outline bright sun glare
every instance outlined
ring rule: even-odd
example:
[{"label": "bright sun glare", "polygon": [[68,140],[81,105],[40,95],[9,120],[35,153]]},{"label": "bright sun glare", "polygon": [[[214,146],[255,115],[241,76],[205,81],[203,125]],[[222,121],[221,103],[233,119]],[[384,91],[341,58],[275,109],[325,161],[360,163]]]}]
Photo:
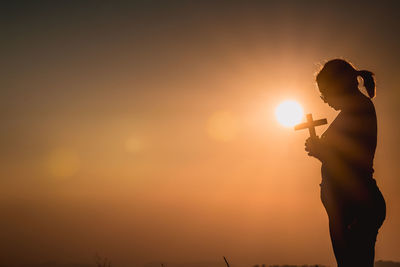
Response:
[{"label": "bright sun glare", "polygon": [[304,115],[303,110],[303,109],[299,103],[295,101],[291,100],[286,100],[279,104],[279,106],[275,109],[275,113],[276,117],[280,124],[281,124],[286,127],[292,127],[297,124],[300,123]]}]

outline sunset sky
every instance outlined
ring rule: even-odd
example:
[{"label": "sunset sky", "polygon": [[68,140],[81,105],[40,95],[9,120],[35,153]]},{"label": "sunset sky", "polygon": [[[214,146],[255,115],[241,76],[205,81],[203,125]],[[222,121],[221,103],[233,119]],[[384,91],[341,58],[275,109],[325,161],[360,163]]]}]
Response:
[{"label": "sunset sky", "polygon": [[[320,199],[320,163],[306,154],[303,144],[309,133],[284,127],[275,119],[275,109],[284,99],[298,100],[306,113],[312,113],[315,119],[326,118],[331,122],[338,113],[322,102],[315,81],[315,74],[327,60],[340,57],[349,60],[358,68],[374,71],[377,81],[377,96],[374,100],[378,118],[378,145],[375,158],[375,177],[387,202],[387,218],[378,236],[375,259],[400,261],[400,115],[400,36],[399,4],[395,1],[376,1],[370,4],[365,1],[291,1],[181,1],[104,2],[96,1],[26,1],[28,3],[2,4],[0,8],[0,118],[0,264],[36,263],[52,260],[63,262],[92,262],[95,253],[111,259],[114,266],[140,266],[152,262],[178,263],[221,260],[223,255],[238,266],[252,266],[256,264],[335,264],[329,237],[327,216]],[[317,135],[327,129],[326,125],[317,128]]]}]

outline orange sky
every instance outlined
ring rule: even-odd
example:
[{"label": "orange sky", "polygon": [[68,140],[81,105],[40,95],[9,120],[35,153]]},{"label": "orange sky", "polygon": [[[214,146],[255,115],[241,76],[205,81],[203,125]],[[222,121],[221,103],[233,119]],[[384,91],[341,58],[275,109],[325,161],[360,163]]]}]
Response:
[{"label": "orange sky", "polygon": [[[399,26],[394,2],[377,5],[300,3],[295,2],[192,4],[143,3],[139,4],[25,5],[5,6],[1,20],[2,36],[1,84],[0,169],[1,252],[0,263],[40,262],[49,260],[91,262],[96,252],[111,259],[115,266],[141,266],[148,262],[177,262],[220,261],[223,254],[238,266],[251,266],[255,264],[335,264],[328,233],[328,220],[319,198],[320,164],[306,155],[303,149],[307,131],[295,132],[278,124],[273,111],[281,101],[290,98],[300,102],[306,112],[312,112],[315,119],[326,117],[330,123],[337,114],[321,101],[314,80],[314,74],[325,60],[340,57],[350,60],[357,67],[374,71],[377,81],[378,145],[375,162],[375,177],[388,203],[388,215],[378,237],[376,259],[399,260],[400,184],[398,179],[400,151],[397,138],[399,131],[398,83],[399,39],[395,35]],[[316,130],[321,135],[326,125]]]}]

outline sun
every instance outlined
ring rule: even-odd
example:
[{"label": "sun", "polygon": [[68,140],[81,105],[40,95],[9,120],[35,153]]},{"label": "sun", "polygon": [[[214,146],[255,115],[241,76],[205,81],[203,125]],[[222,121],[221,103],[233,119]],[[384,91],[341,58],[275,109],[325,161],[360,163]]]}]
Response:
[{"label": "sun", "polygon": [[275,109],[275,113],[276,117],[280,124],[281,124],[286,127],[292,127],[297,124],[300,123],[304,115],[303,109],[299,103],[293,100],[286,100],[279,104],[277,108]]}]

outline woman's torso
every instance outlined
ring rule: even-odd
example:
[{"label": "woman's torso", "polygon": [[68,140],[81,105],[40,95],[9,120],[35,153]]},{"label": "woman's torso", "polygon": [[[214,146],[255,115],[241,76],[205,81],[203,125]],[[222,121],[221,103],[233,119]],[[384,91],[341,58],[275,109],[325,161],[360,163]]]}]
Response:
[{"label": "woman's torso", "polygon": [[374,171],[373,168],[373,162],[377,140],[377,123],[375,109],[371,100],[362,98],[360,102],[356,104],[350,110],[342,110],[330,126],[321,137],[321,141],[325,150],[327,151],[327,156],[322,161],[322,166],[321,170],[322,178],[321,189],[330,192],[331,198],[347,202],[355,200],[364,200],[370,198],[371,192],[377,189],[375,181],[372,176]]}]

